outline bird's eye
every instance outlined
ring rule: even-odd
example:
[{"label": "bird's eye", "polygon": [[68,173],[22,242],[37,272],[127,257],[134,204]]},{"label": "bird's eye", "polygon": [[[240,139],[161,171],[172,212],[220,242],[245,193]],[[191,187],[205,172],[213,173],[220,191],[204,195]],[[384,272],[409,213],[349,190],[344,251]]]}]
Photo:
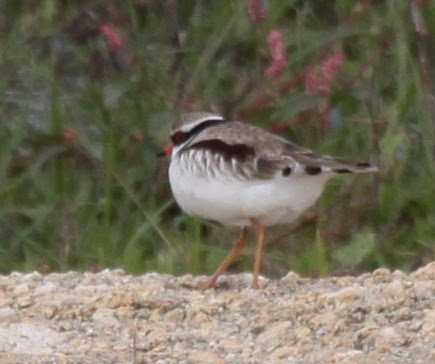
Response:
[{"label": "bird's eye", "polygon": [[185,141],[188,135],[185,133],[181,131],[179,131],[177,132],[171,136],[171,139],[174,145],[177,145]]}]

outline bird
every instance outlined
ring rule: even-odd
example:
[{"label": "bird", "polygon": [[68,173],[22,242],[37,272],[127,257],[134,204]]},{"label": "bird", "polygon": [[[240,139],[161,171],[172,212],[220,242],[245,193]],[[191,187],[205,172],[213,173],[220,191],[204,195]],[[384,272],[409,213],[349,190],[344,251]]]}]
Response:
[{"label": "bird", "polygon": [[222,224],[240,227],[240,235],[234,247],[212,276],[208,280],[191,287],[202,290],[214,287],[220,277],[244,248],[248,229],[253,229],[256,239],[255,258],[254,262],[252,288],[260,288],[259,279],[263,249],[265,244],[265,229],[273,225],[293,222],[306,210],[314,204],[323,191],[326,183],[333,176],[346,173],[369,173],[377,171],[377,167],[367,161],[355,161],[333,156],[319,154],[298,145],[280,136],[245,122],[227,120],[221,115],[208,112],[183,112],[174,123],[170,132],[171,141],[160,154],[170,155],[168,174],[170,187],[176,202],[185,213]]}]

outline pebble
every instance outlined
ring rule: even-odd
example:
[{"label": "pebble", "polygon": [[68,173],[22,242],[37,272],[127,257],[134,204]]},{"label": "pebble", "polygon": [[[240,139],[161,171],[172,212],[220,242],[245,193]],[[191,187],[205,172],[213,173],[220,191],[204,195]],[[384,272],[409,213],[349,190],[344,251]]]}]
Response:
[{"label": "pebble", "polygon": [[307,279],[291,272],[279,280],[261,279],[262,289],[257,291],[248,288],[253,276],[245,273],[221,277],[216,288],[202,292],[186,289],[184,284],[201,281],[206,277],[175,277],[166,274],[148,273],[141,276],[131,276],[120,270],[107,270],[97,273],[85,272],[54,273],[46,275],[35,272],[26,274],[15,272],[0,277],[0,363],[35,362],[82,363],[148,363],[328,363],[395,362],[416,364],[435,362],[435,261],[410,274],[381,268],[357,277],[338,277],[317,279]]}]

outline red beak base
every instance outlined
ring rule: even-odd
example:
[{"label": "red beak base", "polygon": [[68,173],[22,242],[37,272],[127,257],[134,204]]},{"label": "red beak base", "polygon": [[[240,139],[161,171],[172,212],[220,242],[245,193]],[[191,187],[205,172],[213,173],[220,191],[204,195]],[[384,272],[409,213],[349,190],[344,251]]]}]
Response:
[{"label": "red beak base", "polygon": [[167,145],[162,151],[157,154],[158,157],[169,156],[172,154],[172,149],[173,151],[174,145],[171,143]]}]

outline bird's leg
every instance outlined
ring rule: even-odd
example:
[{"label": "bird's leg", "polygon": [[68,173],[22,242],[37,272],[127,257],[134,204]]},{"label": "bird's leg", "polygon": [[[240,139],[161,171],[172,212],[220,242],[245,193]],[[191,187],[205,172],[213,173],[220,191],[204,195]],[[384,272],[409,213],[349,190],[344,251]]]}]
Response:
[{"label": "bird's leg", "polygon": [[207,281],[192,287],[199,290],[205,290],[213,287],[216,283],[219,276],[225,272],[232,262],[240,253],[244,247],[246,239],[247,227],[242,227],[240,236],[235,246],[226,258],[221,264],[211,278]]},{"label": "bird's leg", "polygon": [[257,243],[255,251],[254,275],[252,284],[252,288],[259,289],[260,287],[258,279],[260,272],[262,255],[262,251],[264,246],[264,228],[255,218],[251,218],[250,220],[256,236],[257,238]]}]

